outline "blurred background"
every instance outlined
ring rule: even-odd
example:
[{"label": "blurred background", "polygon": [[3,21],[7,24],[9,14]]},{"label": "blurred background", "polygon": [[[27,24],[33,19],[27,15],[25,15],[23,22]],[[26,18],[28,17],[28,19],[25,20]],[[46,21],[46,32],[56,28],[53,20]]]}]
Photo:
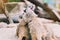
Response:
[{"label": "blurred background", "polygon": [[[60,0],[38,0],[41,1],[43,3],[49,3],[47,4],[51,5],[60,10]],[[7,0],[10,2],[20,2],[20,0]]]},{"label": "blurred background", "polygon": [[[38,0],[41,1],[43,3],[48,3],[48,4],[53,6],[58,9],[60,9],[60,0]],[[10,2],[20,2],[20,0],[7,0]]]}]

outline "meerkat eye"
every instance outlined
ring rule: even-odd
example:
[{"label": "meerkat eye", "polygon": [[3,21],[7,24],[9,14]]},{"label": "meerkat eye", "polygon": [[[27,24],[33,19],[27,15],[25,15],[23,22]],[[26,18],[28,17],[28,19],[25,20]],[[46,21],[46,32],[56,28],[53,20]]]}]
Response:
[{"label": "meerkat eye", "polygon": [[26,10],[23,11],[26,12]]}]

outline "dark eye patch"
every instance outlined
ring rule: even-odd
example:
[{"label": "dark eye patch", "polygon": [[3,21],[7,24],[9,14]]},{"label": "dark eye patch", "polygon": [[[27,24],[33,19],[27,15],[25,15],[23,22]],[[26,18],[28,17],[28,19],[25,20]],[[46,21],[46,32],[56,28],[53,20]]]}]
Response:
[{"label": "dark eye patch", "polygon": [[22,16],[20,16],[18,17],[22,19]]},{"label": "dark eye patch", "polygon": [[25,9],[24,11],[25,13],[27,9]]}]

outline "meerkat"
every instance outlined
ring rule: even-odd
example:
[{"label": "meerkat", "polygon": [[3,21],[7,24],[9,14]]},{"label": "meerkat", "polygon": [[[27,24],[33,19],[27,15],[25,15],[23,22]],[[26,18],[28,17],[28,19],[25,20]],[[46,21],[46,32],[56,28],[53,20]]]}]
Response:
[{"label": "meerkat", "polygon": [[18,36],[18,40],[29,40],[29,34],[28,30],[29,30],[27,26],[27,22],[26,24],[23,19],[22,19],[19,25],[19,27],[18,25],[16,32],[17,30],[16,35]]}]

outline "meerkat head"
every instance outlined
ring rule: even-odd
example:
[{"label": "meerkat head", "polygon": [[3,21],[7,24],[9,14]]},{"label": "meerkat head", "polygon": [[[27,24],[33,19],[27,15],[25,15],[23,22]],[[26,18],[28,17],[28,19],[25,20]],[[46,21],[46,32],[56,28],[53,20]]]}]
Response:
[{"label": "meerkat head", "polygon": [[27,8],[26,11],[26,13],[24,13],[23,18],[26,22],[28,22],[34,18],[38,16],[29,8]]}]

